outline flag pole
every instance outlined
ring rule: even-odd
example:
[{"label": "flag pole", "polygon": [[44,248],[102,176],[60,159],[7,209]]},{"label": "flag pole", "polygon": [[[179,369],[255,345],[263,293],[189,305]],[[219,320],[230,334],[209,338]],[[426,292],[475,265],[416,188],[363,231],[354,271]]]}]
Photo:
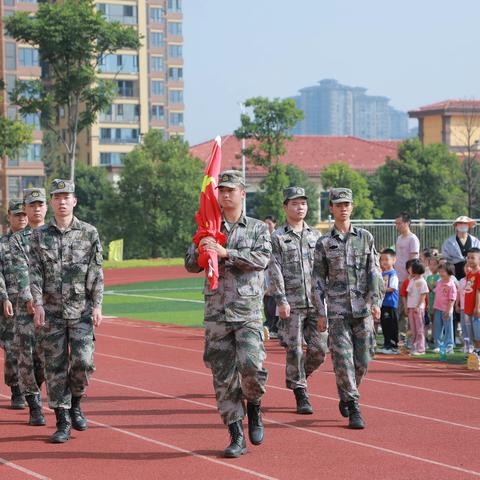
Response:
[{"label": "flag pole", "polygon": [[[244,153],[246,146],[245,138],[242,138],[241,140],[242,158],[241,156],[242,166],[242,175],[244,179],[244,180],[246,184],[246,174],[245,155]],[[243,102],[239,102],[241,114],[245,114],[245,105]],[[243,201],[243,214],[246,215],[246,192]]]}]

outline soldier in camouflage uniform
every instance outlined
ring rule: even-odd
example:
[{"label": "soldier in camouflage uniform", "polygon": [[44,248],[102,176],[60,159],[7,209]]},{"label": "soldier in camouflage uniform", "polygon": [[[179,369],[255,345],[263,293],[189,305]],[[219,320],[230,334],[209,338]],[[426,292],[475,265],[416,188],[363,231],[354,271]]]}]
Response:
[{"label": "soldier in camouflage uniform", "polygon": [[[325,332],[319,332],[318,327],[319,314],[312,301],[311,278],[315,246],[320,235],[319,231],[309,226],[304,220],[308,211],[307,197],[303,188],[291,187],[284,190],[284,208],[287,219],[286,224],[272,233],[272,255],[268,269],[272,290],[277,304],[279,315],[279,341],[286,349],[286,387],[294,391],[298,414],[313,414],[313,409],[307,394],[307,378],[323,363],[327,349]],[[303,344],[304,339],[307,347],[304,353]]]},{"label": "soldier in camouflage uniform", "polygon": [[21,409],[25,408],[25,400],[19,388],[17,353],[15,346],[14,338],[15,326],[15,322],[13,306],[16,302],[18,295],[18,289],[15,277],[15,262],[10,247],[10,239],[13,234],[25,228],[27,221],[27,217],[23,210],[23,201],[18,199],[12,199],[9,203],[8,214],[10,229],[9,233],[2,237],[0,241],[0,297],[3,303],[3,315],[0,322],[0,342],[5,351],[4,370],[5,384],[11,387],[11,409]]},{"label": "soldier in camouflage uniform", "polygon": [[375,341],[373,319],[380,319],[380,310],[384,294],[384,285],[374,244],[374,239],[370,232],[352,225],[350,219],[353,207],[351,190],[344,188],[333,188],[330,193],[330,209],[335,221],[334,228],[318,240],[315,251],[313,275],[314,300],[320,312],[319,328],[323,330],[327,324],[325,305],[326,301],[328,317],[329,346],[332,358],[340,400],[339,407],[342,416],[349,417],[349,428],[364,429],[364,422],[358,406],[359,395],[358,388],[367,370],[369,362],[374,353]]},{"label": "soldier in camouflage uniform", "polygon": [[[224,452],[225,457],[238,457],[247,451],[242,423],[245,413],[244,398],[247,401],[249,439],[255,446],[263,442],[264,432],[259,402],[265,391],[267,372],[263,367],[266,356],[263,343],[262,310],[264,271],[267,266],[271,251],[270,236],[267,227],[263,222],[245,216],[242,210],[242,202],[245,195],[245,183],[240,171],[230,170],[220,174],[219,189],[219,204],[223,211],[222,231],[228,238],[225,249],[210,236],[200,241],[206,249],[217,252],[219,259],[219,277],[217,290],[211,290],[207,278],[205,284],[205,342],[204,359],[206,366],[212,370],[217,406],[223,420],[230,432],[231,442]],[[185,266],[189,272],[198,272],[202,269],[197,265],[198,251],[193,244],[186,253]]]},{"label": "soldier in camouflage uniform", "polygon": [[19,386],[28,404],[30,412],[29,424],[33,426],[40,426],[45,425],[45,419],[42,413],[41,386],[45,380],[43,360],[41,354],[33,320],[33,308],[32,297],[30,292],[28,258],[30,247],[30,242],[33,230],[43,225],[47,211],[45,188],[30,188],[24,190],[24,209],[28,219],[28,225],[21,231],[14,234],[9,241],[12,255],[15,260],[15,277],[19,292],[17,301],[14,306],[15,314],[15,343],[18,355]]},{"label": "soldier in camouflage uniform", "polygon": [[80,401],[86,390],[89,378],[94,371],[94,326],[99,326],[102,319],[101,309],[103,294],[102,248],[96,228],[77,219],[72,213],[77,202],[74,185],[72,181],[55,179],[52,184],[51,203],[55,219],[32,232],[30,250],[30,287],[35,311],[34,322],[39,331],[40,348],[44,354],[46,383],[50,408],[54,409],[57,421],[57,430],[51,438],[51,443],[63,443],[69,439],[71,426],[77,430],[86,430],[87,422],[80,407]]}]

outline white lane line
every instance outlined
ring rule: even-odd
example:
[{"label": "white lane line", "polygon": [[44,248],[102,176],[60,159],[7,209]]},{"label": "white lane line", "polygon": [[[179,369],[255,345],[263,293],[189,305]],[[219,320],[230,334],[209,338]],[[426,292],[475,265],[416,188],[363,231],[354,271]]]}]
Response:
[{"label": "white lane line", "polygon": [[203,460],[248,474],[254,477],[266,480],[278,480],[277,478],[266,475],[256,471],[210,457],[195,452],[190,450],[186,449],[145,436],[124,429],[89,419],[89,423],[129,436],[133,438],[159,446]]},{"label": "white lane line", "polygon": [[[362,403],[361,406],[372,409],[419,419],[467,429],[471,430],[480,431],[480,427],[473,426],[450,421],[434,417],[425,416],[403,411]],[[150,362],[120,356],[98,353],[99,355],[122,360],[135,362],[157,367],[169,369],[206,376],[210,376],[210,374],[204,372],[176,367],[169,365]],[[309,392],[309,396],[338,402],[338,398],[321,395]],[[284,387],[268,384],[267,388],[269,388],[286,392],[290,392],[290,390]],[[270,362],[272,365],[284,367],[284,365]],[[183,349],[188,350],[193,351],[190,349]],[[166,344],[165,347],[169,347]]]},{"label": "white lane line", "polygon": [[110,291],[112,292],[105,292],[106,294],[116,296],[121,296],[141,298],[148,299],[155,299],[168,301],[181,302],[190,303],[202,304],[206,303],[202,300],[185,299],[177,298],[165,297],[145,295],[140,295],[124,293],[114,292]]},{"label": "white lane line", "polygon": [[[473,396],[454,392],[450,392],[442,390],[430,389],[430,388],[394,382],[376,379],[367,376],[362,380],[365,382],[371,382],[384,384],[391,385],[404,388],[409,388],[424,391],[452,396],[462,398],[470,399],[480,401],[480,397]],[[158,344],[154,342],[146,342],[147,344],[158,345],[167,348],[191,351],[196,351],[201,352],[200,350],[188,349],[184,347],[178,347],[170,345],[162,344]],[[130,341],[140,343],[145,341],[138,340],[122,337],[118,337],[112,336],[112,338],[125,339],[123,340]],[[269,365],[267,364],[282,366],[284,367],[284,364],[277,363],[269,361],[266,361],[265,364]],[[334,375],[334,372],[328,372],[321,370],[317,370],[319,373],[327,375]],[[106,336],[108,335],[100,334],[98,336],[102,335]]]},{"label": "white lane line", "polygon": [[[429,464],[479,477],[480,477],[480,472],[471,470],[425,458],[371,444],[329,434],[303,427],[300,427],[286,423],[281,422],[264,417],[264,422],[290,428],[319,436],[333,440],[344,442],[350,444],[383,452],[389,454]],[[118,383],[97,378],[92,380],[110,385],[133,390],[141,392],[182,401],[196,405],[216,410],[216,406],[209,404],[166,394],[129,385]],[[202,373],[199,372],[184,370],[190,373]]]},{"label": "white lane line", "polygon": [[51,480],[47,477],[31,470],[9,461],[6,459],[0,457],[0,464],[10,468],[14,469],[23,473],[33,478],[35,478],[41,480]]}]

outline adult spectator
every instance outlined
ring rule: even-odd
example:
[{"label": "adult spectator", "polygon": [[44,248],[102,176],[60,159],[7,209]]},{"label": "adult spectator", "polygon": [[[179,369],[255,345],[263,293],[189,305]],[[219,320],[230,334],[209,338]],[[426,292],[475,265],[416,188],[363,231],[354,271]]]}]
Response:
[{"label": "adult spectator", "polygon": [[459,280],[465,277],[464,268],[468,251],[472,248],[480,248],[480,240],[469,233],[469,229],[473,228],[476,224],[476,221],[466,216],[459,216],[453,223],[455,230],[455,234],[445,240],[442,246],[442,256],[447,262],[453,264],[455,268],[455,277]]}]

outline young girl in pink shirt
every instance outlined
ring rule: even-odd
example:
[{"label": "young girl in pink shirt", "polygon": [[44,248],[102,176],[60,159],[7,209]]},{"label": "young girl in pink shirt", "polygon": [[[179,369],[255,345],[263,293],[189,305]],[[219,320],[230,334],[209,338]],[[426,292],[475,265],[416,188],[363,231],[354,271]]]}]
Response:
[{"label": "young girl in pink shirt", "polygon": [[455,301],[457,297],[457,288],[453,279],[455,272],[454,266],[448,262],[439,266],[439,272],[440,278],[435,287],[434,312],[434,351],[438,353],[442,344],[445,346],[447,354],[452,354],[454,350],[453,325],[453,312]]},{"label": "young girl in pink shirt", "polygon": [[407,288],[407,302],[409,323],[412,337],[412,346],[411,355],[416,356],[425,354],[425,345],[424,318],[426,302],[426,297],[429,291],[427,283],[423,276],[425,272],[423,264],[419,261],[414,261],[410,267],[411,278]]}]

